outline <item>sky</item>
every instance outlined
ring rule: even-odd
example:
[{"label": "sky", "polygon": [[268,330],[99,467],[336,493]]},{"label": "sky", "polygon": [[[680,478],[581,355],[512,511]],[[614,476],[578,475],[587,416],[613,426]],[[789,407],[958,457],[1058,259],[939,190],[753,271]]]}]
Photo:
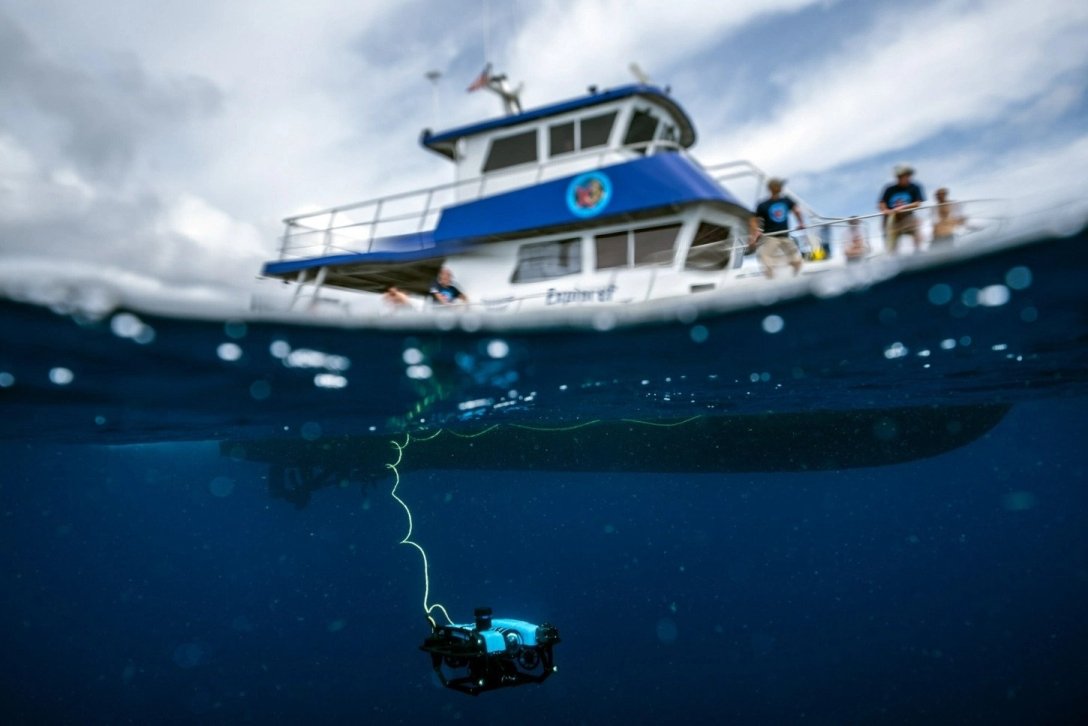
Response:
[{"label": "sky", "polygon": [[896,162],[909,162],[927,191],[948,185],[954,198],[1008,200],[1008,209],[1084,198],[1088,164],[1088,4],[1063,0],[893,1],[775,0],[729,3],[692,0],[370,0],[366,2],[210,0],[0,0],[0,294],[55,302],[78,298],[86,304],[149,303],[177,312],[246,309],[262,262],[275,258],[284,216],[448,182],[454,177],[449,162],[417,145],[422,128],[444,129],[502,114],[493,94],[465,90],[487,61],[522,86],[526,109],[634,81],[628,66],[635,61],[655,83],[667,87],[693,119],[699,139],[691,153],[705,165],[743,158],[789,181],[787,189],[826,216],[870,213]]}]

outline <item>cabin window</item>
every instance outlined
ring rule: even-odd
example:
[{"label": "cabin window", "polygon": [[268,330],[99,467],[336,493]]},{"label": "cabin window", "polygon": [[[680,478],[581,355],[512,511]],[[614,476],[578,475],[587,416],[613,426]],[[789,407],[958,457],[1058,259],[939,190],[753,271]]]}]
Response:
[{"label": "cabin window", "polygon": [[530,131],[493,140],[489,153],[483,167],[484,172],[491,171],[525,163],[534,162],[537,158],[537,134],[535,129]]},{"label": "cabin window", "polygon": [[596,236],[595,241],[597,261],[596,268],[601,269],[631,267],[666,266],[672,263],[675,241],[681,225],[673,224],[669,225]]},{"label": "cabin window", "polygon": [[628,266],[628,232],[624,231],[620,233],[595,236],[596,258],[596,269],[604,269]]},{"label": "cabin window", "polygon": [[625,145],[641,144],[637,150],[641,153],[646,153],[648,142],[653,140],[659,122],[657,118],[645,110],[636,110],[633,115],[624,140]]},{"label": "cabin window", "polygon": [[670,225],[639,230],[634,232],[634,263],[636,267],[644,266],[667,265],[672,263],[674,243],[680,228],[679,224]]},{"label": "cabin window", "polygon": [[602,115],[585,118],[581,120],[581,141],[580,148],[585,149],[607,145],[617,112],[613,111]]},{"label": "cabin window", "polygon": [[713,271],[725,269],[729,262],[732,248],[731,231],[729,227],[719,225],[706,222],[702,222],[697,229],[685,262],[685,269],[690,270]]},{"label": "cabin window", "polygon": [[580,237],[562,240],[524,244],[518,250],[517,264],[511,279],[511,283],[523,283],[541,281],[582,272]]},{"label": "cabin window", "polygon": [[575,149],[575,126],[574,121],[555,125],[549,127],[549,156],[553,157],[565,154],[572,153]]},{"label": "cabin window", "polygon": [[616,115],[615,111],[605,114],[549,126],[549,156],[554,157],[580,150],[606,145],[609,139]]}]

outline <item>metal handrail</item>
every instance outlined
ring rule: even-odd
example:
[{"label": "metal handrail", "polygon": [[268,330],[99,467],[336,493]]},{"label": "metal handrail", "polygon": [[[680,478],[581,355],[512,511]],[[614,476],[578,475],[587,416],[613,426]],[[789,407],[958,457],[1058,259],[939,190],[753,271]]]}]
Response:
[{"label": "metal handrail", "polygon": [[[864,238],[868,242],[872,236],[866,222],[873,219],[879,219],[886,216],[885,212],[878,211],[872,213],[847,217],[817,217],[819,221],[777,232],[761,233],[761,236],[791,236],[797,233],[805,233],[823,228],[834,230],[846,228],[852,220],[860,221]],[[983,214],[974,211],[967,215],[968,221],[964,226],[964,232],[960,235],[961,239],[966,236],[985,230],[992,230],[995,226],[999,227],[1007,221],[1007,217],[1001,215]],[[957,205],[963,207],[972,207],[977,210],[977,205],[1000,203],[1004,200],[993,198],[978,198],[980,199],[954,200],[942,203],[934,202],[920,205],[908,211],[918,211],[933,210],[943,205]],[[834,256],[836,243],[841,244],[842,240],[829,237],[826,241],[833,246],[829,256]],[[884,224],[878,226],[877,236],[883,234]],[[880,254],[879,250],[874,249],[870,251]],[[932,219],[926,219],[925,223],[931,223]],[[976,224],[982,222],[981,227]],[[824,241],[821,237],[820,242]]]},{"label": "metal handrail", "polygon": [[[455,198],[458,192],[476,185],[475,198],[483,198],[488,185],[524,175],[527,169],[522,165],[440,185],[409,191],[292,216],[284,219],[285,229],[279,256],[284,260],[296,246],[290,243],[298,237],[310,233],[329,233],[336,230],[367,227],[369,232],[365,247],[371,249],[377,236],[378,225],[389,225],[419,219],[418,224],[413,225],[417,231],[425,230],[427,218],[434,213],[435,197],[443,192]],[[598,166],[605,163],[608,157],[626,153],[675,152],[684,153],[683,148],[674,141],[650,141],[620,146],[582,150],[536,162],[534,178],[538,184],[550,169],[591,159]],[[423,200],[419,210],[382,217],[382,210],[387,206],[415,198]],[[338,225],[333,224],[335,216],[372,207],[374,212],[366,221],[354,221]],[[312,226],[306,222],[328,216],[326,224]]]},{"label": "metal handrail", "polygon": [[[497,170],[484,175],[419,189],[406,191],[353,203],[344,204],[291,216],[282,220],[286,224],[295,223],[299,220],[339,212],[346,212],[365,207],[381,201],[390,202],[443,190],[453,190],[462,186],[466,187],[488,178],[497,178],[522,174],[527,170],[522,164],[518,166]],[[545,168],[562,165],[575,160],[596,157],[598,163],[602,162],[605,156],[625,151],[636,151],[641,148],[684,152],[684,148],[675,142],[667,141],[650,141],[623,145],[619,147],[595,147],[591,149],[578,150],[558,157],[536,162],[535,166]]]}]

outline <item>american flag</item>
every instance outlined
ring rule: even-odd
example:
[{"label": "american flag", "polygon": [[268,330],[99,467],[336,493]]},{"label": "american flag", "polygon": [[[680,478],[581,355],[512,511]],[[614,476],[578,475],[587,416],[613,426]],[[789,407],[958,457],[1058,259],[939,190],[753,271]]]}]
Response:
[{"label": "american flag", "polygon": [[489,62],[477,77],[472,82],[467,88],[467,92],[474,92],[486,86],[490,78],[491,65]]}]

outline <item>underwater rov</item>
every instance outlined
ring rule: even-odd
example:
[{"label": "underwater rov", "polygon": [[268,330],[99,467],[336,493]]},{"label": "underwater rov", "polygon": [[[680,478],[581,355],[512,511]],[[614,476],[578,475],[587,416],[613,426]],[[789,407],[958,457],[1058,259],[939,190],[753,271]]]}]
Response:
[{"label": "underwater rov", "polygon": [[552,649],[561,640],[556,626],[545,623],[538,626],[521,620],[505,619],[492,619],[492,609],[484,607],[474,610],[475,623],[467,625],[435,625],[432,634],[426,638],[420,649],[431,654],[433,667],[445,687],[472,695],[495,689],[542,682],[556,670]]}]

